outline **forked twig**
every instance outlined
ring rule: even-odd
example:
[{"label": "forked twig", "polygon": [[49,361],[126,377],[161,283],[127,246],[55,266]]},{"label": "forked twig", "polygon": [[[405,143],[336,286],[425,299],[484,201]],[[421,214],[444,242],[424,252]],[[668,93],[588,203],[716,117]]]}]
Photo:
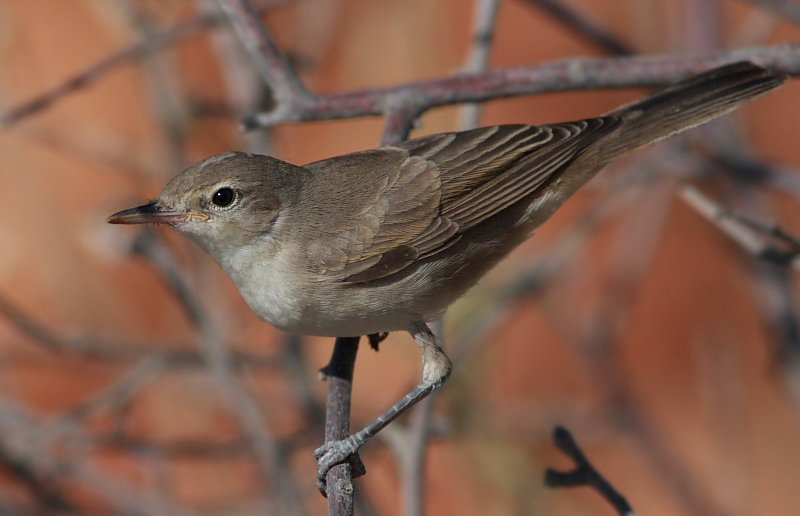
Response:
[{"label": "forked twig", "polygon": [[594,467],[579,447],[570,432],[563,427],[557,426],[553,432],[553,438],[557,447],[575,462],[576,468],[567,472],[562,472],[549,468],[545,472],[544,484],[550,487],[556,488],[563,487],[571,487],[588,486],[594,489],[613,506],[621,516],[637,516],[627,501]]},{"label": "forked twig", "polygon": [[[750,217],[718,204],[694,187],[687,185],[681,191],[681,197],[685,202],[713,224],[751,255],[777,265],[800,271],[800,238],[791,234],[773,222],[761,220]],[[771,240],[781,243],[785,248],[778,247]]]}]

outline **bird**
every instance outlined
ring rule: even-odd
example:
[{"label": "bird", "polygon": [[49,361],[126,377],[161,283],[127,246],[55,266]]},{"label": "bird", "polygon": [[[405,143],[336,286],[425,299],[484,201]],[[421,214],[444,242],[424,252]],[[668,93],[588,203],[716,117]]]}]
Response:
[{"label": "bird", "polygon": [[367,427],[343,440],[328,442],[314,452],[318,460],[318,483],[324,495],[325,476],[331,467],[351,458],[364,443],[415,403],[443,385],[453,366],[427,323],[435,321],[478,280],[544,223],[567,199],[614,159],[644,146],[713,119],[775,89],[787,80],[786,74],[741,61],[695,75],[599,117],[546,125],[502,125],[421,137],[375,149],[347,154],[299,166],[268,156],[231,151],[197,162],[171,180],[153,202],[113,214],[107,221],[113,224],[164,224],[192,240],[219,264],[257,316],[281,330],[300,335],[351,337],[407,330],[420,348],[423,363],[421,383]]}]

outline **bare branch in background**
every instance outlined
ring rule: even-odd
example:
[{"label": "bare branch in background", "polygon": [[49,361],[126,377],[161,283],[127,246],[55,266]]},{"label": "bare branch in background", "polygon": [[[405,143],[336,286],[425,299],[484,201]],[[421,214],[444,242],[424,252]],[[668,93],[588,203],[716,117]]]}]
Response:
[{"label": "bare branch in background", "polygon": [[773,222],[760,220],[741,214],[720,205],[713,201],[694,187],[687,185],[681,191],[681,196],[683,200],[751,255],[777,265],[791,268],[800,272],[800,239],[789,233]]},{"label": "bare branch in background", "polygon": [[566,6],[559,0],[526,0],[524,2],[543,11],[554,20],[580,38],[595,46],[608,55],[617,56],[629,56],[636,53],[632,48],[598,26],[592,23],[573,9]]},{"label": "bare branch in background", "polygon": [[[472,34],[472,43],[469,49],[465,64],[462,68],[462,73],[481,72],[488,69],[498,10],[500,4],[499,0],[475,0]],[[465,130],[477,127],[480,122],[481,107],[476,104],[467,104],[461,108],[459,126],[460,130]]]},{"label": "bare branch in background", "polygon": [[[425,473],[428,451],[428,443],[431,432],[431,422],[436,395],[434,392],[413,408],[408,426],[395,428],[394,439],[390,437],[388,441],[398,463],[402,480],[401,489],[401,511],[406,516],[422,516],[424,512],[427,477]],[[500,0],[475,0],[473,10],[472,42],[462,71],[467,72],[480,72],[488,69]],[[462,107],[460,114],[459,130],[474,129],[479,124],[482,108],[479,104],[469,104]],[[435,333],[442,339],[443,333],[443,321],[439,320],[433,327]],[[408,131],[402,134],[402,139],[408,138]],[[391,122],[390,116],[387,120],[387,128]]]},{"label": "bare branch in background", "polygon": [[[67,488],[71,482],[76,482],[97,495],[101,503],[121,514],[156,516],[167,514],[179,516],[196,516],[198,513],[162,496],[151,489],[131,486],[108,472],[99,468],[84,454],[79,454],[69,447],[38,446],[32,448],[28,436],[38,433],[41,427],[39,422],[25,410],[6,402],[0,408],[0,458],[30,477],[26,482],[37,482],[39,486],[30,486],[32,490],[45,489],[49,496],[64,496],[58,500],[67,507],[75,507],[65,497],[72,492]],[[83,434],[79,439],[89,442]],[[81,434],[80,429],[74,429],[75,433]],[[60,488],[63,482],[65,489]],[[85,451],[82,447],[79,452]]]},{"label": "bare branch in background", "polygon": [[32,449],[46,448],[54,441],[76,429],[81,422],[100,413],[124,404],[145,387],[157,378],[165,370],[165,364],[159,357],[154,356],[144,359],[129,371],[99,393],[89,397],[77,406],[63,413],[26,436],[26,446]]},{"label": "bare branch in background", "polygon": [[800,4],[795,0],[747,0],[752,4],[777,15],[796,24],[800,24]]},{"label": "bare branch in background", "polygon": [[[222,13],[209,13],[204,15],[181,22],[172,27],[152,32],[140,42],[132,45],[102,60],[74,76],[29,100],[0,113],[0,128],[6,128],[29,116],[43,111],[62,98],[91,84],[121,66],[148,56],[183,39],[196,35],[210,28],[218,27],[227,20]],[[260,10],[284,4],[291,0],[263,0],[257,4]]]},{"label": "bare branch in background", "polygon": [[386,119],[383,132],[381,139],[381,146],[385,146],[395,144],[406,140],[415,123],[416,119],[421,115],[421,111],[417,110],[412,106],[403,106],[400,101],[398,106],[393,108],[386,113]]},{"label": "bare branch in background", "polygon": [[251,56],[253,65],[273,91],[274,98],[276,105],[274,109],[275,113],[300,109],[310,100],[311,95],[302,84],[284,54],[280,52],[261,21],[256,11],[248,0],[218,0],[219,4],[230,20],[240,40]]},{"label": "bare branch in background", "polygon": [[588,486],[594,489],[613,506],[621,516],[637,516],[627,501],[594,467],[579,447],[568,430],[559,426],[553,430],[553,439],[557,447],[573,461],[577,468],[567,472],[561,472],[551,469],[546,470],[544,482],[549,487],[569,487]]},{"label": "bare branch in background", "polygon": [[[71,358],[124,364],[140,360],[147,357],[156,357],[169,367],[197,367],[204,366],[204,359],[195,349],[177,349],[184,344],[170,343],[133,344],[126,342],[121,342],[89,336],[64,337],[45,325],[35,320],[10,302],[4,295],[0,294],[0,315],[22,334],[47,351]],[[249,368],[277,368],[282,365],[273,357],[256,355],[235,351],[232,358],[237,369],[245,365]]]},{"label": "bare branch in background", "polygon": [[264,414],[247,388],[237,379],[233,366],[232,354],[219,332],[211,322],[197,300],[197,296],[191,293],[168,249],[153,238],[151,233],[149,237],[138,239],[134,246],[136,253],[146,258],[167,281],[187,315],[199,331],[199,347],[207,362],[210,370],[221,386],[251,443],[262,474],[268,480],[274,497],[278,500],[280,513],[287,515],[304,514],[299,492],[294,482],[283,451],[279,444],[269,432],[263,419]]}]

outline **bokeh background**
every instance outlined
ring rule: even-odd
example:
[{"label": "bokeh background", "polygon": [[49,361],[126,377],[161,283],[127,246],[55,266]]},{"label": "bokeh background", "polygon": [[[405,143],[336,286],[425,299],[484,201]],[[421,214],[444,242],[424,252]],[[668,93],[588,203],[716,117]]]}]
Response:
[{"label": "bokeh background", "polygon": [[[256,319],[214,262],[168,230],[107,226],[108,214],[149,200],[176,173],[199,159],[234,149],[268,153],[297,165],[378,145],[383,124],[380,118],[287,125],[245,135],[238,131],[239,118],[271,105],[269,94],[211,2],[183,0],[3,0],[0,7],[0,304],[0,514],[322,514],[328,509],[316,490],[313,449],[323,441],[322,416],[326,387],[316,376],[331,355],[332,339],[289,337]],[[570,467],[549,438],[555,423],[569,427],[592,460],[642,515],[794,515],[800,505],[800,383],[797,376],[796,275],[750,256],[683,202],[678,194],[683,184],[694,184],[717,202],[799,233],[800,85],[793,82],[720,122],[640,152],[606,170],[450,312],[443,323],[446,346],[457,359],[455,374],[435,398],[425,472],[427,514],[612,514],[612,509],[591,490],[547,490],[541,483],[546,466]],[[464,0],[288,0],[263,11],[266,25],[312,91],[330,92],[395,84],[451,74],[462,68],[470,48],[474,5]],[[697,53],[798,41],[799,28],[747,2],[731,0],[563,0],[565,4],[640,54]],[[578,56],[608,56],[607,50],[578,35],[528,0],[503,0],[498,11],[490,67],[504,68]],[[408,391],[420,377],[419,351],[407,334],[392,334],[376,354],[363,345],[354,374],[353,428],[362,426]],[[601,114],[646,92],[623,90],[544,95],[486,103],[480,124],[556,122]],[[356,482],[359,514],[401,515],[403,427],[396,425],[362,451],[369,474]],[[202,15],[209,26],[121,63],[39,112],[11,119],[10,111],[125,47],[174,33]],[[250,403],[236,404],[206,364],[208,339],[233,353],[232,369]],[[425,113],[414,136],[460,128],[460,106]],[[242,424],[242,414],[255,407],[258,425]]]}]

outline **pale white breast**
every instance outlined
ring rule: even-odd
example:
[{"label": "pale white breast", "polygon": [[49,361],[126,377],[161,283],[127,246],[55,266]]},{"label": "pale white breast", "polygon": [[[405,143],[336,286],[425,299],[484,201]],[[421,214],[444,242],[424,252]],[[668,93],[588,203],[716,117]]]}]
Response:
[{"label": "pale white breast", "polygon": [[286,252],[278,251],[270,256],[265,256],[264,248],[245,247],[225,255],[225,260],[220,264],[235,285],[246,302],[258,317],[283,330],[297,333],[298,325],[302,324],[303,312],[303,301],[301,297],[301,291],[296,288],[298,278],[292,274],[289,258]]}]

